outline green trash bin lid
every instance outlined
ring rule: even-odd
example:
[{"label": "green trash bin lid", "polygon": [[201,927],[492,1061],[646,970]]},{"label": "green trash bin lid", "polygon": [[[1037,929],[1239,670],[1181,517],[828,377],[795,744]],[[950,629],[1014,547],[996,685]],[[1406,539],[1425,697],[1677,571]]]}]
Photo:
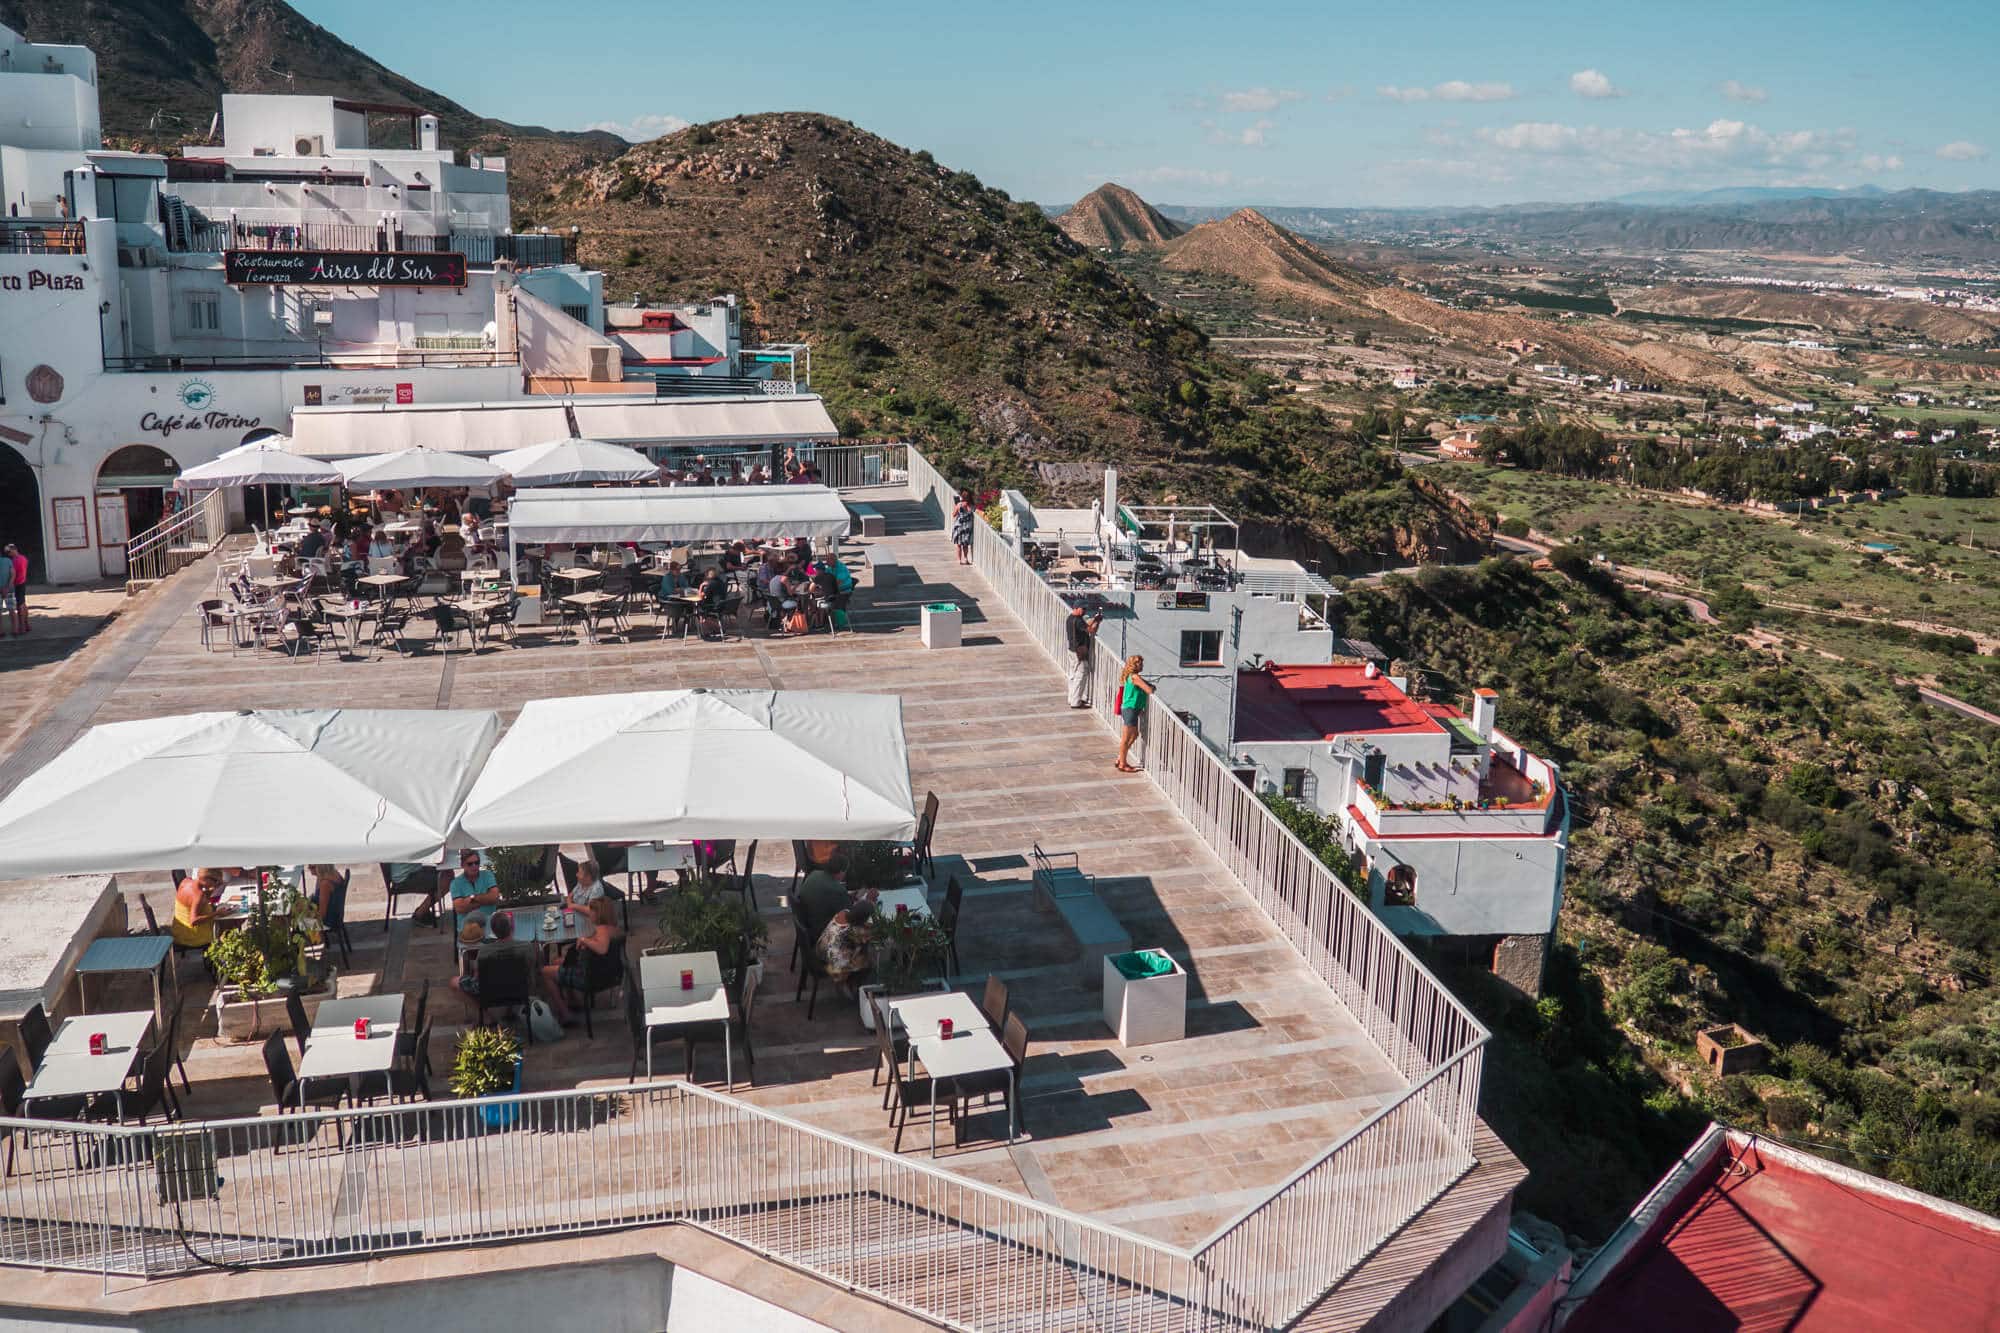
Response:
[{"label": "green trash bin lid", "polygon": [[925,609],[934,613],[956,613],[960,609],[957,604],[946,602],[927,604]]},{"label": "green trash bin lid", "polygon": [[1139,950],[1112,956],[1111,963],[1125,979],[1142,979],[1171,973],[1175,968],[1171,958],[1163,952],[1155,950]]}]

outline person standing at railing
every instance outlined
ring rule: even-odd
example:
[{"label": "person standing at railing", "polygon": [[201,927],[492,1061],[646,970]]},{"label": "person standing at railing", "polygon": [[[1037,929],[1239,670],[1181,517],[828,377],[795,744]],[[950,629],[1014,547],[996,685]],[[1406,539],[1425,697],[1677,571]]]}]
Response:
[{"label": "person standing at railing", "polygon": [[1087,618],[1082,605],[1071,605],[1065,624],[1066,641],[1071,660],[1067,669],[1067,700],[1071,709],[1085,709],[1090,706],[1088,698],[1091,669],[1093,640],[1102,622],[1102,613]]},{"label": "person standing at railing", "polygon": [[1135,773],[1140,770],[1129,763],[1129,750],[1137,739],[1143,714],[1155,687],[1141,676],[1144,664],[1142,655],[1135,654],[1127,659],[1121,674],[1120,718],[1123,725],[1116,767],[1122,773]]},{"label": "person standing at railing", "polygon": [[962,566],[971,564],[974,514],[970,503],[962,494],[958,499],[953,512],[951,527],[951,537],[957,553],[957,563]]}]

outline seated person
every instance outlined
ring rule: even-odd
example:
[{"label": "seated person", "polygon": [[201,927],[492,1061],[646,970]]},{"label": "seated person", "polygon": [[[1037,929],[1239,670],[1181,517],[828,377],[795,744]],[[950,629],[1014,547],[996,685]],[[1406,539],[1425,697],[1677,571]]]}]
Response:
[{"label": "seated person", "polygon": [[687,577],[678,561],[669,559],[659,581],[659,595],[664,598],[687,590],[690,585]]},{"label": "seated person", "polygon": [[376,527],[371,532],[365,553],[368,559],[390,558],[398,554],[397,548],[382,528]]},{"label": "seated person", "polygon": [[514,938],[512,913],[501,913],[491,918],[485,937],[471,956],[472,972],[451,978],[451,987],[465,997],[476,1022],[479,1008],[479,975],[481,970],[498,958],[521,958],[527,976],[534,977],[538,955],[533,944]]},{"label": "seated person", "polygon": [[872,902],[861,901],[835,915],[820,934],[816,947],[826,974],[830,979],[844,983],[859,981],[872,969],[871,931],[874,909]]},{"label": "seated person", "polygon": [[591,903],[606,898],[605,889],[597,863],[593,860],[583,860],[577,864],[575,883],[571,885],[566,897],[568,907],[581,910]]},{"label": "seated person", "polygon": [[427,890],[426,897],[412,915],[412,921],[417,924],[436,924],[436,903],[447,894],[453,877],[450,871],[427,863],[388,863],[387,872],[390,885],[401,885],[411,890],[421,887]]},{"label": "seated person", "polygon": [[726,594],[719,572],[711,567],[700,587],[698,604],[696,609],[697,626],[706,638],[712,632],[714,637],[719,639],[723,637],[721,618],[722,605]]},{"label": "seated person", "polygon": [[578,939],[562,963],[544,966],[541,970],[543,987],[558,1020],[565,1026],[571,1026],[577,1021],[565,1002],[564,992],[585,993],[588,964],[586,953],[602,957],[610,953],[616,945],[616,917],[613,904],[601,896],[590,903],[588,910],[592,927],[590,933]]},{"label": "seated person", "polygon": [[482,869],[480,854],[475,850],[465,850],[460,857],[460,873],[451,881],[450,890],[453,911],[460,923],[469,918],[485,921],[492,917],[501,900],[496,877],[490,869]]},{"label": "seated person", "polygon": [[314,880],[312,893],[316,914],[321,922],[326,921],[333,897],[343,884],[343,877],[337,866],[326,864],[315,864],[307,867]]},{"label": "seated person", "polygon": [[724,548],[720,561],[720,568],[725,572],[731,574],[741,573],[747,566],[746,550],[743,542],[739,540]]},{"label": "seated person", "polygon": [[760,463],[752,468],[748,478],[748,484],[759,485],[767,483],[768,479],[764,466]]},{"label": "seated person", "polygon": [[783,566],[778,556],[770,550],[766,550],[757,568],[755,578],[758,588],[769,593],[772,585],[781,575]]},{"label": "seated person", "polygon": [[845,886],[846,860],[836,853],[826,862],[817,866],[805,876],[799,891],[800,915],[804,918],[806,931],[816,940],[834,916],[858,902],[872,903],[878,898],[875,889],[859,895],[851,895]]},{"label": "seated person", "polygon": [[214,920],[217,913],[216,899],[225,881],[220,868],[200,868],[177,886],[174,914],[170,930],[175,943],[184,947],[204,948],[215,940]]},{"label": "seated person", "polygon": [[306,535],[297,546],[297,555],[302,560],[308,560],[320,556],[326,549],[328,540],[318,523],[310,524]]},{"label": "seated person", "polygon": [[401,517],[406,512],[403,498],[398,490],[392,488],[377,492],[376,505],[378,513],[382,518],[392,521]]}]

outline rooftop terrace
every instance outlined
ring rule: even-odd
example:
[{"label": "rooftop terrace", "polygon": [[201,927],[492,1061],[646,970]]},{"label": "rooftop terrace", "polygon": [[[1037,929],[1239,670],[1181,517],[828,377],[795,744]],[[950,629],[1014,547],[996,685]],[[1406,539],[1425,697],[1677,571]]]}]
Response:
[{"label": "rooftop terrace", "polygon": [[[521,646],[409,657],[291,659],[203,652],[186,609],[206,591],[206,566],[185,571],[127,626],[85,688],[15,756],[38,765],[87,724],[224,707],[496,707],[508,721],[533,697],[690,686],[888,690],[903,695],[914,790],[939,794],[934,888],[953,875],[967,886],[962,985],[1001,975],[1032,1034],[1023,1087],[1026,1134],[1009,1148],[999,1111],[969,1120],[964,1144],[940,1143],[938,1179],[838,1142],[892,1148],[872,1047],[848,999],[824,989],[813,1017],[792,997],[786,844],[759,848],[757,894],[772,932],[753,1025],[754,1077],[737,1060],[735,1098],[785,1119],[754,1119],[719,1099],[672,1089],[579,1100],[560,1091],[625,1086],[633,1046],[615,1009],[599,1010],[596,1035],[528,1049],[525,1090],[552,1094],[539,1125],[589,1142],[551,1141],[517,1213],[560,1191],[565,1162],[607,1162],[635,1201],[652,1186],[678,1193],[674,1210],[608,1196],[592,1206],[629,1222],[682,1219],[964,1327],[1005,1323],[1022,1250],[1054,1263],[1048,1248],[1007,1244],[1006,1278],[937,1271],[934,1261],[1044,1231],[1059,1208],[1082,1228],[1052,1252],[1079,1293],[1063,1326],[1108,1326],[1078,1263],[1157,1327],[1193,1327],[1220,1284],[1270,1289],[1249,1305],[1289,1316],[1303,1299],[1281,1274],[1312,1259],[1283,1244],[1301,1223],[1317,1238],[1414,1219],[1379,1249],[1375,1232],[1349,1252],[1370,1257],[1306,1317],[1310,1327],[1355,1327],[1408,1295],[1424,1274],[1456,1261],[1482,1268],[1520,1167],[1490,1135],[1461,1141],[1431,1095],[1469,1074],[1455,1063],[1415,1101],[1399,1102],[1436,1018],[1387,952],[1376,961],[1371,1017],[1359,1020],[1308,957],[1277,924],[1152,778],[1114,773],[1112,734],[1095,713],[1067,710],[1056,666],[979,571],[955,565],[937,516],[900,487],[852,492],[887,518],[885,545],[913,575],[899,587],[857,594],[852,635],[776,640],[748,630],[722,644],[663,637],[649,624],[594,646],[523,635]],[[220,1169],[235,1194],[215,1233],[248,1236],[254,1219],[279,1219],[295,1233],[283,1247],[240,1242],[241,1258],[337,1257],[385,1235],[472,1238],[450,1141],[344,1150],[325,1132],[306,1147]],[[1097,994],[1077,983],[1073,945],[1031,906],[1027,852],[1033,845],[1073,852],[1137,943],[1166,948],[1191,972],[1186,1041],[1127,1050],[1104,1031]],[[385,929],[379,875],[357,867],[349,910],[356,950],[341,993],[414,992],[430,978],[441,1053],[465,1014],[440,986],[453,968],[448,937],[398,918]],[[828,1256],[826,1199],[730,1179],[729,1200],[750,1188],[760,1206],[726,1216],[688,1201],[716,1183],[707,1158],[764,1164],[763,1184],[813,1177],[800,1163],[842,1161],[881,1180],[867,1192],[880,1216],[841,1205],[840,1226],[875,1245],[870,1262]],[[224,1044],[205,1022],[187,1044],[190,1119],[269,1116],[270,1091],[255,1044]],[[1240,1226],[1202,1268],[1184,1255],[1305,1170],[1340,1172],[1305,1213]],[[966,608],[963,648],[928,652],[915,634],[920,605],[947,598]],[[77,1175],[49,1140],[5,1204],[10,1215]],[[1395,1136],[1373,1135],[1366,1161],[1325,1160],[1329,1147],[1388,1106]],[[150,1266],[185,1267],[181,1254],[159,1238],[134,1237]],[[696,1081],[723,1092],[721,1053],[711,1041],[700,1052]],[[124,879],[166,915],[170,890],[162,877]],[[1312,907],[1318,931],[1343,931],[1351,905]],[[926,1128],[919,1117],[902,1139],[902,1159],[923,1162]],[[654,941],[651,912],[634,904],[634,951]],[[252,1127],[229,1138],[252,1158],[264,1144]],[[1155,738],[1161,766],[1173,761],[1172,736]],[[936,1182],[972,1182],[949,1199]],[[189,1021],[199,998],[187,967]]]}]

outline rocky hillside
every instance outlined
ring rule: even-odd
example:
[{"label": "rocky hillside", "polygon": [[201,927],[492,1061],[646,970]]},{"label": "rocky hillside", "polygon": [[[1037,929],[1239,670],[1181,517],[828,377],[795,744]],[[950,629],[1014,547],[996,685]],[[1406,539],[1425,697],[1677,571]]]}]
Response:
[{"label": "rocky hillside", "polygon": [[82,44],[97,54],[104,134],[117,145],[166,149],[206,139],[224,92],[316,93],[422,107],[439,115],[448,141],[454,148],[507,154],[518,185],[538,192],[548,181],[624,150],[623,140],[602,132],[561,132],[485,118],[396,73],[278,0],[0,0],[0,22],[36,41]]},{"label": "rocky hillside", "polygon": [[1217,502],[1302,554],[1337,557],[1379,539],[1414,549],[1427,532],[1451,540],[1452,518],[1410,486],[1391,457],[1337,435],[1235,359],[1212,353],[1201,333],[1120,278],[1030,204],[1014,202],[973,178],[831,117],[789,113],[739,117],[670,134],[578,175],[520,210],[542,224],[582,227],[582,259],[607,271],[610,298],[681,299],[734,291],[745,300],[747,337],[812,344],[814,381],[849,434],[920,439],[975,488],[1012,485],[1079,500],[1093,490],[1105,464],[1119,465],[1131,494]]},{"label": "rocky hillside", "polygon": [[1058,217],[1058,226],[1075,241],[1087,247],[1112,250],[1163,246],[1187,229],[1165,217],[1133,191],[1114,183],[1106,183],[1074,203]]},{"label": "rocky hillside", "polygon": [[1270,296],[1349,310],[1366,303],[1367,294],[1378,282],[1330,258],[1325,252],[1269,220],[1255,209],[1245,208],[1221,219],[1199,225],[1170,245],[1162,266],[1169,270],[1229,277],[1247,283]]},{"label": "rocky hillside", "polygon": [[1669,284],[1650,288],[1628,295],[1633,308],[1704,317],[1770,321],[1779,324],[1803,325],[1826,332],[1904,340],[1913,335],[1945,345],[1984,346],[1993,340],[2000,318],[1989,312],[1938,306],[1915,300],[1899,300],[1743,286],[1694,286]]}]

